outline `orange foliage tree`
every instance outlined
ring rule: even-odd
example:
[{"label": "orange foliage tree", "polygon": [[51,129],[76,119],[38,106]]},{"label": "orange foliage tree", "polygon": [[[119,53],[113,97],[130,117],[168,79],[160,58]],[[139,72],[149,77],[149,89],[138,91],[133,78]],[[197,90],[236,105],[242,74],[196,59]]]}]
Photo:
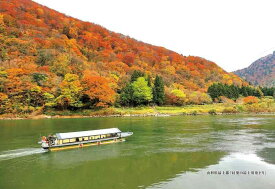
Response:
[{"label": "orange foliage tree", "polygon": [[87,100],[90,105],[97,107],[107,107],[113,104],[115,99],[115,97],[114,99],[115,94],[114,90],[109,86],[108,81],[106,78],[99,76],[97,76],[85,75],[82,80],[82,82],[84,89],[83,93],[88,97],[88,100]]},{"label": "orange foliage tree", "polygon": [[256,97],[252,96],[248,96],[244,98],[243,101],[245,104],[251,104],[258,103],[259,99]]}]

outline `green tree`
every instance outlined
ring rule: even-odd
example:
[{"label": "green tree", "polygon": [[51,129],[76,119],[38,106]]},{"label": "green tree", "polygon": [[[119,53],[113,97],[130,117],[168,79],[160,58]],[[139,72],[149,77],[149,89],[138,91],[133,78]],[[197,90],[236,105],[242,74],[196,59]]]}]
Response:
[{"label": "green tree", "polygon": [[29,97],[25,100],[27,101],[29,106],[38,107],[38,106],[42,106],[44,105],[44,101],[42,92],[42,88],[39,86],[36,86],[32,87],[30,91],[29,90],[26,96]]},{"label": "green tree", "polygon": [[239,98],[239,88],[238,87],[234,85],[230,85],[229,88],[230,88],[231,96],[229,96],[227,97],[235,100],[238,98]]},{"label": "green tree", "polygon": [[129,83],[122,89],[120,97],[120,104],[124,106],[132,106],[133,104],[133,88],[131,84],[132,83]]},{"label": "green tree", "polygon": [[81,86],[78,75],[72,74],[66,74],[64,79],[60,85],[60,94],[56,99],[57,106],[62,109],[69,108],[78,108],[82,106],[83,105],[80,99],[82,95],[81,93],[83,88]]},{"label": "green tree", "polygon": [[47,81],[48,77],[46,74],[40,73],[34,73],[32,74],[33,78],[32,78],[34,82],[36,82],[39,86],[43,86],[43,83]]},{"label": "green tree", "polygon": [[153,95],[153,99],[154,103],[156,103],[158,105],[162,105],[164,102],[165,98],[164,87],[164,83],[162,77],[161,77],[157,75],[154,82]]},{"label": "green tree", "polygon": [[249,96],[248,95],[248,94],[247,90],[245,86],[242,86],[240,89],[240,94],[245,97]]},{"label": "green tree", "polygon": [[147,80],[149,88],[150,87],[152,87],[152,80],[151,75],[147,75]]},{"label": "green tree", "polygon": [[131,76],[131,83],[136,81],[139,77],[144,77],[145,74],[142,72],[138,70],[134,70],[133,74]]},{"label": "green tree", "polygon": [[48,107],[52,107],[56,106],[55,97],[54,95],[46,92],[47,93],[43,93],[43,97],[45,102],[45,106]]},{"label": "green tree", "polygon": [[273,96],[273,95],[275,92],[275,87],[269,87],[271,88],[265,87],[262,88],[261,86],[260,89],[263,93],[264,96]]},{"label": "green tree", "polygon": [[222,84],[215,83],[211,85],[208,89],[208,91],[207,91],[213,100],[217,98],[218,98],[218,97],[223,95],[223,89],[224,91],[223,86]]},{"label": "green tree", "polygon": [[136,81],[132,83],[133,93],[133,99],[134,105],[138,105],[147,104],[151,101],[153,97],[152,93],[152,89],[148,86],[148,83],[144,77],[139,77]]},{"label": "green tree", "polygon": [[264,96],[264,95],[260,88],[256,88],[255,90],[254,88],[254,96],[259,97],[260,98]]}]

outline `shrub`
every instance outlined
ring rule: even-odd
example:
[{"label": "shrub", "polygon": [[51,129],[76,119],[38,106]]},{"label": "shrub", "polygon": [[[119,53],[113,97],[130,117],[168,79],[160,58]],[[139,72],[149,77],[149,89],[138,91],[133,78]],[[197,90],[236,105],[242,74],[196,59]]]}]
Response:
[{"label": "shrub", "polygon": [[207,112],[211,115],[217,115],[217,113],[215,109],[212,109]]},{"label": "shrub", "polygon": [[197,111],[193,111],[192,113],[191,111],[191,115],[198,115],[198,112]]},{"label": "shrub", "polygon": [[230,104],[235,102],[233,100],[228,98],[224,96],[220,96],[219,98],[219,102],[226,103],[230,103]]},{"label": "shrub", "polygon": [[266,109],[261,107],[260,107],[258,103],[253,103],[255,104],[247,104],[246,107],[247,111],[250,112],[256,112],[254,113],[261,112],[266,112]]},{"label": "shrub", "polygon": [[228,108],[223,108],[225,109],[221,112],[224,113],[238,113],[238,109],[237,111],[236,107],[226,107]]},{"label": "shrub", "polygon": [[256,97],[252,96],[247,96],[249,97],[245,97],[243,100],[244,103],[247,104],[251,104],[258,103],[259,99]]},{"label": "shrub", "polygon": [[237,105],[236,109],[237,109],[238,112],[244,112],[245,110],[244,106],[242,105]]},{"label": "shrub", "polygon": [[172,91],[166,93],[166,103],[172,105],[181,106],[185,104],[186,100],[186,95],[182,90],[178,89],[175,89],[171,90]]},{"label": "shrub", "polygon": [[188,104],[208,104],[212,103],[212,99],[211,98],[208,94],[197,91],[189,91],[189,93],[187,93],[187,100],[186,100]]}]

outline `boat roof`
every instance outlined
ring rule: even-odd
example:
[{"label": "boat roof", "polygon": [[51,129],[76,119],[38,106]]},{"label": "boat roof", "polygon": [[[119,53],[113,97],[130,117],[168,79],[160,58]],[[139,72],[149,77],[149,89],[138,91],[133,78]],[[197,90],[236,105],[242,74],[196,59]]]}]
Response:
[{"label": "boat roof", "polygon": [[85,131],[74,132],[60,133],[56,133],[56,137],[59,139],[64,139],[80,137],[90,136],[99,135],[109,134],[116,133],[120,133],[121,131],[117,128],[110,128],[108,129],[93,130]]}]

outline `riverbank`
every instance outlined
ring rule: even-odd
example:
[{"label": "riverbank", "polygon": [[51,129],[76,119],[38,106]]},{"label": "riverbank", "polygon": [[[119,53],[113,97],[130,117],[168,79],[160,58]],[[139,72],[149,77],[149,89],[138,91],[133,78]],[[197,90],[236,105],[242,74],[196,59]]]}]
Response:
[{"label": "riverbank", "polygon": [[134,117],[157,116],[165,116],[188,115],[206,115],[208,114],[213,115],[236,114],[275,114],[275,103],[269,104],[248,104],[222,103],[216,103],[218,104],[194,105],[190,105],[178,107],[172,106],[155,106],[133,107],[126,107],[120,108],[112,107],[104,109],[94,110],[91,109],[72,111],[67,110],[61,111],[48,110],[42,113],[44,114],[34,115],[30,115],[26,114],[22,115],[13,115],[9,114],[1,115],[0,119],[36,119],[59,118],[77,118],[100,117]]}]

